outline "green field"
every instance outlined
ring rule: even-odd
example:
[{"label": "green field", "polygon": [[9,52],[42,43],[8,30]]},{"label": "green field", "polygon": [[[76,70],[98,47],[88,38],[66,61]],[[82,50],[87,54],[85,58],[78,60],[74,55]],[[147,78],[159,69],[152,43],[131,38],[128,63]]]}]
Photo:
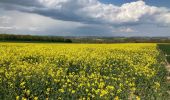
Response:
[{"label": "green field", "polygon": [[160,50],[162,50],[165,55],[168,62],[170,63],[170,44],[158,44]]}]

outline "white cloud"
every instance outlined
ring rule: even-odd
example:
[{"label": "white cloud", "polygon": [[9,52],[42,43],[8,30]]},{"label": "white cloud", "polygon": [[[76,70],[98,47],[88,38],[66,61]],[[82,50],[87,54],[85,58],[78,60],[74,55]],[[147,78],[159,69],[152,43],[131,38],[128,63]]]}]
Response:
[{"label": "white cloud", "polygon": [[156,17],[156,21],[165,25],[170,24],[170,12],[166,13],[165,13],[161,15],[157,15]]},{"label": "white cloud", "polygon": [[123,28],[119,30],[121,31],[119,32],[123,32],[127,33],[132,32],[137,32],[131,28]]},{"label": "white cloud", "polygon": [[112,32],[115,33],[133,33],[137,32],[137,31],[129,27],[122,27],[118,28],[114,29],[116,28],[113,29],[112,27]]},{"label": "white cloud", "polygon": [[10,30],[21,30],[34,31],[40,31],[38,27],[26,27],[12,26],[0,26],[1,31],[2,30],[7,30],[5,31]]},{"label": "white cloud", "polygon": [[0,23],[6,24],[10,22],[11,18],[12,17],[6,16],[0,16]]},{"label": "white cloud", "polygon": [[16,27],[10,26],[12,27],[8,26],[0,26],[0,29],[7,30],[16,29]]},{"label": "white cloud", "polygon": [[97,19],[106,23],[115,24],[122,24],[145,23],[150,23],[150,22],[154,23],[158,23],[163,22],[161,23],[166,23],[170,24],[170,10],[166,8],[160,8],[152,6],[150,6],[146,5],[144,1],[137,1],[135,2],[128,3],[121,5],[123,6],[118,7],[113,5],[103,4],[99,2],[94,5],[93,5],[86,7],[79,11],[80,12],[84,11],[85,16],[87,16],[90,18]]}]

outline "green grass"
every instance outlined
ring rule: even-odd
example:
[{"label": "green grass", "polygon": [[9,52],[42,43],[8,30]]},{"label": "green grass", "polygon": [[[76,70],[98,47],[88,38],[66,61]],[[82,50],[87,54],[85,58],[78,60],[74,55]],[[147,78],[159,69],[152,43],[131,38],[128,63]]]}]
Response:
[{"label": "green grass", "polygon": [[167,61],[170,63],[170,44],[158,44],[159,49],[163,51],[163,52],[166,56]]}]

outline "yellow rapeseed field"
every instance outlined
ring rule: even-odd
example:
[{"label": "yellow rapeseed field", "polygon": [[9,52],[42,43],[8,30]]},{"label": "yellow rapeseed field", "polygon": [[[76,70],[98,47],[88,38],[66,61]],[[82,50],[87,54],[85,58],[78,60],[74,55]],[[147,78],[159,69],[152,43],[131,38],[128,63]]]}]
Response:
[{"label": "yellow rapeseed field", "polygon": [[165,80],[166,71],[164,67],[164,60],[162,55],[157,48],[157,44],[47,44],[15,43],[0,43],[0,99],[3,100],[46,100],[113,100],[124,100],[128,99],[132,100],[153,100],[161,98],[165,96],[164,84]]}]

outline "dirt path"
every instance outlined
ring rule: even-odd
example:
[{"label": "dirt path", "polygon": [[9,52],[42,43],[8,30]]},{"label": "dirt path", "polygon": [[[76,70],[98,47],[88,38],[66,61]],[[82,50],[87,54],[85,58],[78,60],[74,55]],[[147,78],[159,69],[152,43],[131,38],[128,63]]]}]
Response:
[{"label": "dirt path", "polygon": [[[170,84],[170,65],[169,63],[166,67],[167,71],[168,71],[167,80],[168,84]],[[167,92],[170,96],[170,90],[169,90]]]},{"label": "dirt path", "polygon": [[166,68],[168,71],[167,81],[170,83],[170,65],[169,63],[166,67]]}]

